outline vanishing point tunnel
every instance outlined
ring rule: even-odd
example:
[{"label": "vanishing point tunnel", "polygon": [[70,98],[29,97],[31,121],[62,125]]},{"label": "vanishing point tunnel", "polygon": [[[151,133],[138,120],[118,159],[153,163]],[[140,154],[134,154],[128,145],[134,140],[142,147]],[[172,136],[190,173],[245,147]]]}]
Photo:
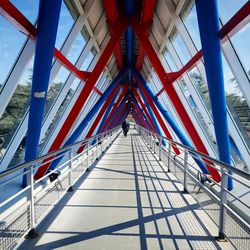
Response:
[{"label": "vanishing point tunnel", "polygon": [[250,94],[250,61],[249,57],[250,39],[250,2],[245,0],[23,0],[0,0],[0,249],[183,249],[249,249],[250,237]]}]

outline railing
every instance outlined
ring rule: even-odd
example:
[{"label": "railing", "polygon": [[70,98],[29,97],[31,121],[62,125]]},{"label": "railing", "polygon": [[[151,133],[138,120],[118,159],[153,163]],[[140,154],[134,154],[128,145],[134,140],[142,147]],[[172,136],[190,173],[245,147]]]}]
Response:
[{"label": "railing", "polygon": [[[135,126],[137,130],[149,147],[152,150],[159,156],[159,160],[163,161],[167,167],[166,172],[170,172],[174,174],[177,179],[183,184],[183,193],[187,192],[190,193],[218,227],[218,240],[228,240],[238,249],[249,249],[250,241],[250,188],[250,174],[223,163],[206,155],[172,140],[170,140],[157,134],[151,132],[139,126]],[[221,176],[222,182],[218,183],[213,180],[211,176],[203,174],[198,167],[193,158],[197,158],[205,164],[217,170]],[[234,188],[231,192],[227,188],[227,181],[229,174],[234,183]],[[177,156],[172,149],[173,147],[177,147],[180,152]],[[166,146],[163,146],[163,139],[166,143]],[[231,171],[232,175],[227,172]]]},{"label": "railing", "polygon": [[[76,143],[38,158],[32,161],[18,166],[0,173],[0,190],[1,194],[0,199],[0,250],[11,249],[17,244],[19,239],[26,235],[26,237],[35,237],[36,233],[35,229],[38,223],[47,215],[50,210],[63,196],[68,191],[72,191],[75,183],[95,162],[116,138],[121,131],[119,127]],[[38,167],[49,163],[59,157],[63,157],[58,167],[54,170],[48,173],[39,180],[34,180],[34,174]],[[21,190],[21,181],[24,175],[29,175],[29,185]],[[80,153],[76,153],[80,146],[84,146],[84,150]],[[5,192],[9,193],[3,198]],[[12,189],[16,186],[16,190]]]}]

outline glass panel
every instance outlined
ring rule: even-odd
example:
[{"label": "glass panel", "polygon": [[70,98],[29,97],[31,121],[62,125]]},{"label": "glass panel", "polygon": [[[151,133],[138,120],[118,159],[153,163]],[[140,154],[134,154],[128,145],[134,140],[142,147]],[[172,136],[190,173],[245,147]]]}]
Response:
[{"label": "glass panel", "polygon": [[218,3],[218,9],[220,18],[224,24],[231,19],[232,16],[236,14],[239,9],[248,1],[246,0],[219,0]]},{"label": "glass panel", "polygon": [[0,120],[0,160],[4,154],[9,144],[20,122],[27,110],[29,103],[31,89],[33,69],[33,58],[28,65],[22,77],[19,82],[17,87],[7,107]]},{"label": "glass panel", "polygon": [[182,90],[182,91],[188,102],[190,107],[193,111],[194,115],[196,116],[196,120],[197,120],[201,128],[202,128],[214,149],[217,150],[216,143],[213,138],[212,134],[211,134],[209,129],[206,124],[201,113],[196,104],[185,82],[183,78],[179,78],[181,79],[177,81]]},{"label": "glass panel", "polygon": [[78,36],[76,38],[73,43],[69,52],[67,55],[67,59],[73,64],[75,64],[80,55],[84,48],[86,44],[89,39],[89,36],[85,30],[85,28],[83,28],[81,32],[79,32]]},{"label": "glass panel", "polygon": [[60,119],[64,113],[78,86],[79,86],[80,80],[77,78],[76,77],[72,84],[64,99],[64,100],[59,108],[50,125],[48,129],[45,134],[44,138],[41,141],[39,147],[39,153],[43,148],[43,147],[52,134],[52,133],[54,130]]},{"label": "glass panel", "polygon": [[194,0],[190,0],[192,1],[187,1],[187,3],[185,7],[183,9],[180,15],[186,28],[194,43],[198,51],[199,50],[201,49],[201,43],[200,39],[199,28],[198,24],[196,8]]},{"label": "glass panel", "polygon": [[74,20],[64,2],[62,2],[60,16],[57,33],[55,48],[60,49],[62,46],[72,27],[74,23]]},{"label": "glass panel", "polygon": [[48,93],[47,93],[45,110],[44,114],[44,118],[45,117],[48,111],[52,105],[55,99],[58,95],[58,94],[69,75],[70,73],[67,69],[62,66],[61,67],[52,83],[50,84]]},{"label": "glass panel", "polygon": [[19,54],[20,50],[23,46],[26,36],[25,36],[20,32],[11,24],[7,21],[1,16],[0,17],[0,31],[1,35],[0,40],[0,59],[1,57],[0,64],[0,92],[3,85],[4,83],[8,74],[12,67],[16,59]]},{"label": "glass panel", "polygon": [[210,100],[209,96],[208,87],[206,83],[202,77],[199,71],[195,66],[193,69],[188,72],[188,75],[196,88],[201,98],[204,102],[209,112],[211,113],[211,109]]},{"label": "glass panel", "polygon": [[176,71],[178,70],[176,65],[169,51],[165,48],[163,52],[163,55],[168,65],[171,70],[172,71]]},{"label": "glass panel", "polygon": [[250,23],[249,23],[240,30],[233,36],[231,38],[232,43],[239,57],[244,68],[247,73],[248,78],[250,79],[250,61],[249,57],[250,47]]},{"label": "glass panel", "polygon": [[191,57],[180,34],[176,32],[178,31],[174,28],[170,37],[170,40],[178,55],[183,64],[186,64],[191,58]]},{"label": "glass panel", "polygon": [[224,74],[225,88],[227,105],[237,125],[249,148],[250,148],[250,110],[245,98],[239,87],[238,83],[228,65],[224,57],[223,58],[223,68]]},{"label": "glass panel", "polygon": [[94,47],[93,47],[90,52],[90,54],[89,52],[81,68],[81,70],[86,71],[89,67],[91,63],[94,58],[94,57],[96,54],[97,53]]},{"label": "glass panel", "polygon": [[39,5],[39,1],[29,0],[11,0],[11,1],[18,9],[30,22],[34,24],[37,18],[38,14]]}]

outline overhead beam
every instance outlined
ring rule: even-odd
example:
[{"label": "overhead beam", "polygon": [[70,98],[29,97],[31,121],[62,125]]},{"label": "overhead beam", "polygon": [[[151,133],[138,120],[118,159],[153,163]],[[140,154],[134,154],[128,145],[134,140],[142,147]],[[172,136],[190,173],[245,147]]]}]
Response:
[{"label": "overhead beam", "polygon": [[[36,39],[36,33],[37,31],[34,25],[8,0],[1,0],[0,3],[0,14],[16,27],[18,30],[27,36],[32,40],[35,41]],[[85,81],[88,79],[91,73],[90,72],[82,71],[80,70],[71,63],[59,50],[55,48],[54,51],[54,57],[66,68],[77,77],[82,80]],[[95,87],[94,86],[94,91],[96,91],[99,95],[101,94],[99,90]]]},{"label": "overhead beam", "polygon": [[[71,128],[75,122],[88,98],[92,91],[96,83],[104,68],[112,54],[117,43],[119,42],[120,38],[124,31],[127,24],[124,20],[117,28],[113,35],[111,37],[108,43],[98,61],[89,78],[83,88],[69,114],[69,115],[64,122],[61,129],[58,133],[56,137],[49,150],[51,152],[59,148],[69,133]],[[39,169],[36,174],[34,178],[38,179],[42,177],[47,169],[45,167]]]}]

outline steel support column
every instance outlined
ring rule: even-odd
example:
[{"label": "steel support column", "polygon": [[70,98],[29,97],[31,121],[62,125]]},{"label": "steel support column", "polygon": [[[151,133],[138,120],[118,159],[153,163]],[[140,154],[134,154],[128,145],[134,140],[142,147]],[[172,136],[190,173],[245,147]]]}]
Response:
[{"label": "steel support column", "polygon": [[[49,152],[53,151],[59,148],[64,140],[68,134],[72,126],[79,115],[83,107],[94,87],[99,77],[113,52],[114,48],[119,41],[121,36],[124,31],[127,24],[126,22],[122,22],[117,28],[113,35],[110,39],[107,45],[99,59],[92,73],[89,78],[86,82],[84,86],[69,115],[65,121],[61,129],[57,135],[49,150]],[[40,168],[35,175],[36,180],[40,178],[45,174],[46,168]]]},{"label": "steel support column", "polygon": [[[29,116],[26,142],[25,157],[25,162],[31,161],[37,157],[37,150],[39,142],[40,135],[45,106],[46,102],[46,98],[49,82],[51,68],[55,44],[57,31],[62,0],[56,0],[51,2],[50,0],[44,0],[40,1],[38,18],[38,26],[37,30],[36,39],[35,53],[33,74]],[[23,186],[26,186],[27,182],[25,177],[23,181]]]},{"label": "steel support column", "polygon": [[[224,162],[230,165],[231,164],[230,153],[230,148],[228,128],[227,117],[224,83],[223,71],[222,64],[222,59],[220,43],[219,30],[219,19],[217,5],[217,1],[215,0],[208,1],[196,0],[196,4],[198,21],[203,52],[203,55],[206,73],[207,80],[212,111],[215,131],[219,154],[219,159]],[[232,179],[228,177],[228,188],[230,191],[233,187]]]}]

